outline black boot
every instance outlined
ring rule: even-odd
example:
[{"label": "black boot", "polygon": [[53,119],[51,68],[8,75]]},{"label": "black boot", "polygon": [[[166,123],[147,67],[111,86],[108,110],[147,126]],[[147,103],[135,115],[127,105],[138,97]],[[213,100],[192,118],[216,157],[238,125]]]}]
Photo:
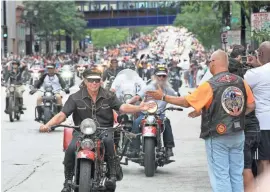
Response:
[{"label": "black boot", "polygon": [[25,113],[22,111],[27,109],[23,107],[23,98],[18,98],[19,104],[20,113],[23,114]]},{"label": "black boot", "polygon": [[7,114],[8,114],[9,100],[8,96],[7,98],[6,96],[6,107],[4,112]]},{"label": "black boot", "polygon": [[71,187],[73,176],[74,172],[73,174],[73,170],[70,169],[65,167],[64,171],[65,177],[64,187],[61,192],[71,192]]},{"label": "black boot", "polygon": [[173,147],[166,147],[166,153],[167,157],[175,156],[174,155],[172,148]]},{"label": "black boot", "polygon": [[36,107],[37,111],[37,116],[35,120],[36,121],[41,121],[42,119],[42,106],[38,106]]},{"label": "black boot", "polygon": [[117,181],[116,174],[116,158],[114,157],[109,157],[107,161],[108,170],[109,174],[109,177],[105,184],[106,188],[110,190],[115,190],[116,186],[116,179]]}]

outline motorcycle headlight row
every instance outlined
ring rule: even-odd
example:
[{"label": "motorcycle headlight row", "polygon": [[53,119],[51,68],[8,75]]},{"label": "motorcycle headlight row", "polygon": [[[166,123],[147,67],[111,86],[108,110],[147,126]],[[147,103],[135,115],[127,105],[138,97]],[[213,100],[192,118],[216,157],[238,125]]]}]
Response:
[{"label": "motorcycle headlight row", "polygon": [[50,92],[45,92],[45,96],[48,97],[50,97],[54,95]]},{"label": "motorcycle headlight row", "polygon": [[10,88],[9,86],[9,91],[12,92],[16,91],[15,90],[15,87],[11,86]]},{"label": "motorcycle headlight row", "polygon": [[95,123],[92,119],[86,119],[82,121],[80,127],[81,132],[86,135],[90,135],[96,132],[97,127]]},{"label": "motorcycle headlight row", "polygon": [[90,139],[87,138],[85,139],[81,142],[81,148],[84,149],[92,150],[95,146],[94,142]]}]

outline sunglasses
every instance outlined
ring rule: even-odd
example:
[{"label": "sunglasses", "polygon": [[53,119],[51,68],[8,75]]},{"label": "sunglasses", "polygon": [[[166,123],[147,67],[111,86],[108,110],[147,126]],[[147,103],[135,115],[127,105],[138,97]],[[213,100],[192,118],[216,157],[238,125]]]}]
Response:
[{"label": "sunglasses", "polygon": [[166,75],[158,75],[156,76],[166,78],[168,76]]},{"label": "sunglasses", "polygon": [[95,83],[93,82],[97,83],[100,83],[101,81],[101,79],[85,79],[90,83]]}]

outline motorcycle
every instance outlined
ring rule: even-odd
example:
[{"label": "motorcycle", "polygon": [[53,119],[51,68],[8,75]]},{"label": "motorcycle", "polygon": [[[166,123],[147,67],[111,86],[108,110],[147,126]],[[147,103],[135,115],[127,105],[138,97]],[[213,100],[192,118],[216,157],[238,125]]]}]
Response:
[{"label": "motorcycle", "polygon": [[[102,139],[107,131],[115,130],[113,131],[121,131],[121,124],[116,127],[106,127],[108,128],[101,127],[97,127],[96,123],[92,119],[88,118],[82,121],[80,126],[59,125],[51,127],[54,129],[57,127],[65,127],[64,132],[64,152],[68,146],[67,144],[70,143],[72,136],[72,131],[68,128],[71,128],[79,134],[79,139],[76,146],[76,155],[74,173],[74,177],[72,183],[70,183],[70,187],[76,192],[92,192],[101,191],[112,192],[116,190],[110,190],[106,188],[105,184],[108,177],[108,169],[105,161],[104,160],[105,152],[105,148]],[[116,170],[116,176],[118,181],[122,180],[123,176],[122,170],[120,165],[118,162]]]},{"label": "motorcycle", "polygon": [[82,65],[78,65],[77,68],[77,75],[81,80],[83,76],[82,75],[85,70],[87,67],[87,65],[83,64]]},{"label": "motorcycle", "polygon": [[181,108],[169,107],[159,113],[157,113],[158,106],[156,102],[152,101],[148,102],[155,102],[155,107],[148,110],[141,122],[141,133],[137,134],[136,136],[141,138],[142,143],[139,154],[139,158],[130,158],[128,156],[125,160],[125,165],[128,165],[128,160],[139,164],[144,167],[144,172],[147,177],[153,177],[157,168],[158,167],[162,167],[167,164],[174,162],[174,160],[170,160],[170,158],[166,155],[166,151],[162,139],[162,135],[166,128],[164,122],[160,116],[167,110],[172,110],[183,111],[183,109]]},{"label": "motorcycle", "polygon": [[[42,114],[41,118],[43,122],[43,124],[45,124],[54,116],[59,112],[58,110],[58,106],[62,106],[56,103],[55,92],[54,94],[52,85],[49,84],[44,86],[44,91],[40,89],[36,91],[40,91],[44,93],[42,97],[43,104],[42,107]],[[38,116],[37,107],[35,109],[35,118],[37,119]]]},{"label": "motorcycle", "polygon": [[21,115],[21,111],[20,109],[22,106],[21,102],[19,100],[16,90],[16,85],[12,84],[11,84],[7,87],[6,92],[9,92],[9,102],[8,111],[10,122],[14,122],[14,119],[20,120]]},{"label": "motorcycle", "polygon": [[[147,85],[145,83],[134,70],[129,69],[125,69],[121,71],[120,71],[114,80],[111,87],[115,89],[115,92],[118,99],[124,103],[129,103],[129,100],[134,96]],[[119,117],[118,122],[120,122],[124,126],[124,130],[129,131],[133,130],[132,129],[133,121],[137,118],[136,114],[125,114],[117,116]],[[120,154],[124,151],[125,145],[125,138],[126,140],[125,132],[120,132],[117,148],[118,153]]]},{"label": "motorcycle", "polygon": [[66,85],[69,87],[73,86],[75,82],[75,78],[74,74],[69,67],[71,66],[66,65],[62,67],[60,74],[63,79],[64,80]]},{"label": "motorcycle", "polygon": [[29,72],[31,75],[29,85],[33,86],[36,85],[40,78],[42,73],[44,72],[44,70],[39,68],[40,67],[36,67],[31,69],[30,68]]}]

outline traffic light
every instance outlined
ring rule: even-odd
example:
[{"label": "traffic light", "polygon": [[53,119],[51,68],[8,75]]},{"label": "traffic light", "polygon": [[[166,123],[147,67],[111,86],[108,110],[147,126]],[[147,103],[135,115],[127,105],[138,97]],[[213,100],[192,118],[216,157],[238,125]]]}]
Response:
[{"label": "traffic light", "polygon": [[7,26],[3,26],[3,38],[6,39],[7,39],[8,35],[8,30]]},{"label": "traffic light", "polygon": [[59,53],[60,49],[60,44],[58,42],[56,45],[56,49]]},{"label": "traffic light", "polygon": [[39,45],[36,43],[34,47],[36,53],[39,52]]}]

